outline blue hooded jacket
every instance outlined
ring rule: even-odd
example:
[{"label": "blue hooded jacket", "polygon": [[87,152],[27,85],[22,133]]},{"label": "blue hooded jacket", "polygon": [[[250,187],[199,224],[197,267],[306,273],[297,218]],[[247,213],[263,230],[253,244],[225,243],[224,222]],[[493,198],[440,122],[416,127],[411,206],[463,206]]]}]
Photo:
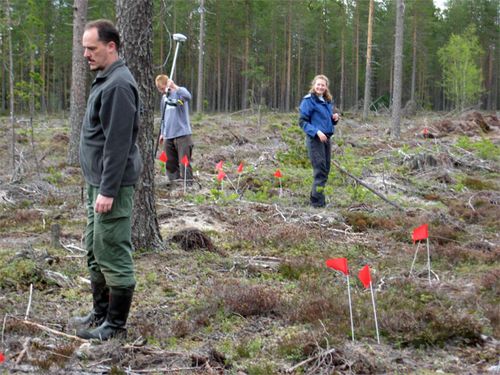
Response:
[{"label": "blue hooded jacket", "polygon": [[300,115],[299,124],[306,134],[314,138],[317,134],[318,130],[329,136],[333,135],[336,122],[332,118],[334,104],[318,97],[317,95],[309,94],[302,99],[299,109]]}]

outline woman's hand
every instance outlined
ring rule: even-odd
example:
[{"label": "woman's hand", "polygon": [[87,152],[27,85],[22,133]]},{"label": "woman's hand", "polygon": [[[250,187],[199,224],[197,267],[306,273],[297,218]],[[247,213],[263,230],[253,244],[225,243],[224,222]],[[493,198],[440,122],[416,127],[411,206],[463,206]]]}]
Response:
[{"label": "woman's hand", "polygon": [[324,143],[328,141],[328,139],[326,135],[322,132],[318,130],[317,133],[318,138],[319,136],[320,141]]},{"label": "woman's hand", "polygon": [[332,119],[336,122],[340,119],[340,115],[337,113],[333,113],[332,115]]}]

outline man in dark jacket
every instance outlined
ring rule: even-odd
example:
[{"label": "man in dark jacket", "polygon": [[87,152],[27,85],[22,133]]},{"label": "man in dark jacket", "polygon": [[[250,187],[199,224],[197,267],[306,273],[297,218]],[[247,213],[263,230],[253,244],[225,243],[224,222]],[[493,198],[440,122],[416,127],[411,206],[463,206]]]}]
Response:
[{"label": "man in dark jacket", "polygon": [[96,20],[86,25],[82,40],[84,55],[92,71],[98,72],[92,85],[82,126],[80,148],[80,161],[87,188],[87,224],[85,238],[93,299],[93,310],[87,316],[72,318],[73,323],[87,326],[88,329],[78,330],[77,335],[82,338],[106,340],[112,337],[126,335],[125,327],[132,301],[135,285],[134,266],[132,256],[131,229],[131,219],[134,191],[134,186],[137,182],[141,171],[142,162],[136,142],[139,123],[139,95],[135,80],[123,61],[118,56],[120,41],[119,32],[109,20]]}]

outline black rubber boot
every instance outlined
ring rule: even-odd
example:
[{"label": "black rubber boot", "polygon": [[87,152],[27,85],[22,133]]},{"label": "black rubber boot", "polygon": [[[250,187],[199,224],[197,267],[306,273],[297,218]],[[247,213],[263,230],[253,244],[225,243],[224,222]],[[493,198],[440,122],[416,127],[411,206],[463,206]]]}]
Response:
[{"label": "black rubber boot", "polygon": [[91,312],[85,316],[77,317],[72,317],[70,320],[70,325],[81,326],[85,326],[89,327],[101,325],[104,321],[106,317],[108,309],[109,303],[109,289],[105,283],[99,283],[91,281],[91,285],[93,300],[93,308]]},{"label": "black rubber boot", "polygon": [[134,289],[134,287],[128,288],[111,288],[110,293],[110,301],[106,319],[100,326],[92,330],[81,330],[77,332],[77,336],[86,339],[97,339],[103,341],[112,338],[126,338],[127,334],[127,331],[125,327],[131,306]]}]

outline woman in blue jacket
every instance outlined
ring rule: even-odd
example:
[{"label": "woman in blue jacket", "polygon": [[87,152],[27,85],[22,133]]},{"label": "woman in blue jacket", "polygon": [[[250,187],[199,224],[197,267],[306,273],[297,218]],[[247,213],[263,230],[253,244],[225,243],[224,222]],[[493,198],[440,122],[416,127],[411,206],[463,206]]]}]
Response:
[{"label": "woman in blue jacket", "polygon": [[308,94],[302,100],[299,108],[300,114],[299,123],[306,135],[306,143],[313,170],[313,183],[310,198],[310,202],[313,207],[325,207],[324,187],[327,181],[330,169],[331,159],[331,138],[334,133],[335,125],[339,119],[338,113],[334,113],[334,106],[332,98],[328,88],[329,82],[328,78],[323,75],[317,75],[313,80]]}]

